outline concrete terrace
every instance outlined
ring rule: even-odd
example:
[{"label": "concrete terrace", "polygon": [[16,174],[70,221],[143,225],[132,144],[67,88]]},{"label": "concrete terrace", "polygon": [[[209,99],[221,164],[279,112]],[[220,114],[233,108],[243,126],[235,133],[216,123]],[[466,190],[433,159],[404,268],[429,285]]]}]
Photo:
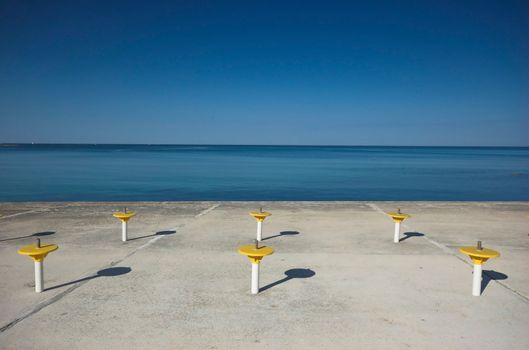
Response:
[{"label": "concrete terrace", "polygon": [[[139,202],[131,203],[0,203],[0,349],[246,349],[250,348],[275,349],[529,349],[529,202],[218,202]],[[261,268],[261,293],[255,297],[250,294],[250,262],[236,250],[255,238],[256,223],[247,213],[261,206],[274,214],[264,222],[264,243],[273,247],[276,253],[264,259]],[[502,256],[486,263],[483,296],[471,296],[472,268],[467,257],[457,253],[460,245],[473,245],[479,239],[487,247],[499,250]],[[17,254],[18,247],[34,243],[37,235],[46,243],[56,243],[60,248],[45,259],[45,292],[34,293],[33,261]],[[398,207],[413,216],[403,224],[403,241],[393,244],[393,222],[384,213]],[[120,242],[121,225],[110,213],[125,206],[139,214],[129,222],[129,242]]]}]

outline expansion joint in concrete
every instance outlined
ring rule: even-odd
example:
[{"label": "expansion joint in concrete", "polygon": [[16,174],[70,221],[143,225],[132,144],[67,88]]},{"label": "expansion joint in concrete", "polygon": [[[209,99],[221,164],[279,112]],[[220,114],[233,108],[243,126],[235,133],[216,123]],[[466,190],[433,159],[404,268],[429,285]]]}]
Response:
[{"label": "expansion joint in concrete", "polygon": [[[426,235],[420,236],[431,244],[435,246],[440,249],[447,254],[452,256],[469,266],[474,266],[470,262],[454,253],[450,248],[443,244],[434,240]],[[483,274],[489,277],[493,281],[511,292],[517,297],[524,302],[529,304],[529,298],[513,288],[502,282],[492,278],[486,271],[483,271]],[[387,217],[387,214],[379,207],[375,203],[370,203],[367,205],[375,211]],[[407,224],[402,223],[402,227],[408,230],[413,231],[413,229]]]},{"label": "expansion joint in concrete", "polygon": [[[0,328],[0,334],[11,328],[20,322],[30,317],[46,307],[53,304],[66,296],[89,281],[92,277],[98,275],[95,273],[90,276],[79,279],[79,281],[65,290],[43,301],[25,312],[20,316],[11,321]],[[139,251],[148,247],[167,235],[160,235],[151,239],[144,244],[136,248],[118,260],[114,260],[108,265],[98,269],[98,271],[114,266],[122,262]],[[207,214],[217,208],[221,204],[215,204],[194,216],[198,218]],[[24,213],[12,214],[15,215],[21,215],[29,212],[22,212]],[[186,225],[180,225],[178,228],[184,227]],[[176,231],[177,227],[170,230]],[[30,212],[37,212],[37,210],[34,210]]]}]

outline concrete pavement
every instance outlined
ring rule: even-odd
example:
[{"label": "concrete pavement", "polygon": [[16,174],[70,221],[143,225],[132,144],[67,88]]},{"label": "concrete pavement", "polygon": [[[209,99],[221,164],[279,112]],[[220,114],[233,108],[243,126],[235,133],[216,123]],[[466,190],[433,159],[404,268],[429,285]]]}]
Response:
[{"label": "concrete pavement", "polygon": [[[467,349],[474,346],[483,349],[529,349],[529,217],[529,202],[265,202],[158,202],[130,203],[0,203],[0,328],[0,349],[68,348],[93,349],[241,349],[251,347],[267,349],[287,348],[376,349]],[[246,213],[261,207],[274,214],[264,222],[264,244],[274,247],[275,254],[264,259],[261,268],[261,294],[250,296],[250,262],[236,250],[255,238],[256,221]],[[468,258],[457,252],[460,245],[473,245],[479,238],[485,246],[499,250],[502,256],[486,263],[484,289],[482,297],[471,296],[472,269]],[[16,253],[20,246],[33,243],[39,234],[44,243],[57,243],[60,248],[45,259],[45,291],[39,295],[33,291],[33,261]],[[403,241],[393,244],[393,222],[383,213],[397,208],[413,216],[403,224]],[[129,222],[129,242],[121,243],[121,224],[110,213],[125,206],[139,214]]]}]

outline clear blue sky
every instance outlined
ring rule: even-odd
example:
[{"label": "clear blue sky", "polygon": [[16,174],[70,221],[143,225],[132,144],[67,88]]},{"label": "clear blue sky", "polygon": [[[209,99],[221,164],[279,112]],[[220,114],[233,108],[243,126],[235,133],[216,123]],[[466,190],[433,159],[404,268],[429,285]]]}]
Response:
[{"label": "clear blue sky", "polygon": [[14,1],[0,1],[0,142],[93,143],[307,144],[376,145],[529,145],[529,1],[364,1],[359,3],[324,1],[277,2],[177,1]]}]

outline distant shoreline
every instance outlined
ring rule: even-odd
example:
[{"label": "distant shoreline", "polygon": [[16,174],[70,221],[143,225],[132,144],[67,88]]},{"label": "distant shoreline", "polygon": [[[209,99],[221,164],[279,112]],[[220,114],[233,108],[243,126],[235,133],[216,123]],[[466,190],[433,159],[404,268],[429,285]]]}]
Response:
[{"label": "distant shoreline", "polygon": [[170,204],[235,204],[256,204],[260,203],[279,204],[286,204],[290,203],[294,204],[315,205],[330,205],[337,204],[348,205],[374,203],[386,203],[413,204],[481,204],[514,204],[529,205],[529,200],[503,201],[437,201],[427,200],[423,201],[403,200],[362,200],[340,201],[318,201],[308,200],[309,201],[296,200],[209,200],[155,201],[134,201],[136,200],[122,201],[113,200],[109,201],[22,201],[18,202],[12,201],[0,201],[0,206],[8,206],[31,205],[37,206],[46,205],[57,205],[61,206],[76,205],[112,205],[135,204],[156,205],[165,203]]},{"label": "distant shoreline", "polygon": [[23,146],[86,146],[90,147],[97,146],[103,147],[128,146],[139,146],[143,147],[150,146],[163,146],[186,147],[308,147],[323,147],[334,148],[347,147],[353,148],[357,147],[368,148],[475,148],[492,149],[496,148],[519,149],[529,149],[529,146],[515,146],[511,145],[491,146],[486,146],[474,145],[470,146],[446,145],[308,145],[310,144],[302,145],[267,144],[172,144],[154,143],[150,144],[132,143],[122,144],[124,143],[0,143],[0,147],[6,147],[4,148]]}]

